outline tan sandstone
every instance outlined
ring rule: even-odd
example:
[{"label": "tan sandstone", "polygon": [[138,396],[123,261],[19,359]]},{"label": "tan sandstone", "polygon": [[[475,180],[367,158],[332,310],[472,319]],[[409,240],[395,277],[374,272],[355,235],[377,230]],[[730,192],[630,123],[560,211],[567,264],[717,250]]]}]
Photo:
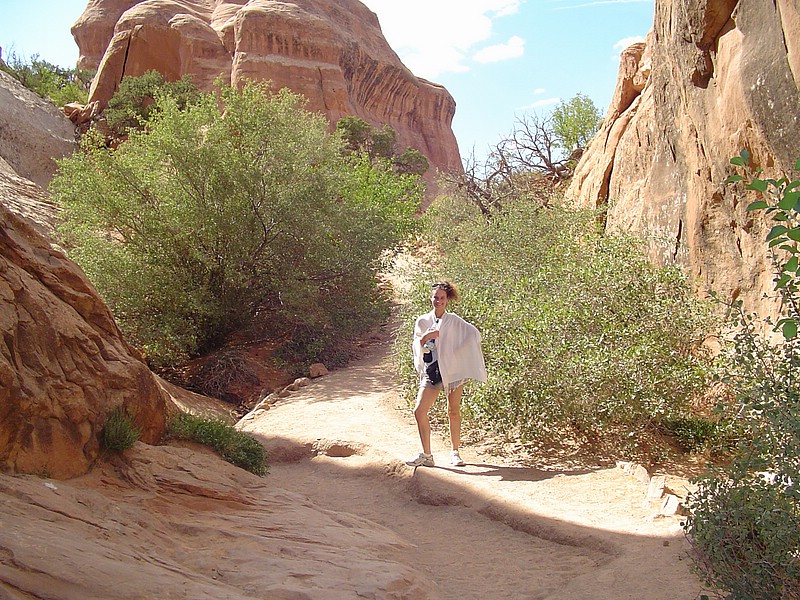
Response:
[{"label": "tan sandstone", "polygon": [[[80,268],[51,243],[49,235],[58,214],[44,190],[15,171],[8,162],[0,158],[0,361],[0,471],[43,474],[62,479],[85,473],[100,453],[99,436],[110,410],[121,405],[133,414],[143,440],[152,443],[161,439],[165,429],[167,403],[154,377],[135,350],[125,342],[111,314]],[[13,144],[22,153],[31,153],[32,164],[45,164],[44,157],[59,147],[58,122],[71,128],[69,121],[39,104],[32,93],[0,77],[0,96],[9,95],[11,99],[0,107],[0,114],[26,114],[25,121],[10,121],[6,129],[10,140],[22,140],[32,129],[40,132],[39,141],[33,146]],[[52,119],[55,125],[44,130],[29,126]]]},{"label": "tan sandstone", "polygon": [[772,277],[764,240],[767,225],[744,210],[754,198],[722,182],[734,172],[728,160],[743,148],[750,149],[755,162],[774,174],[789,171],[800,154],[800,19],[797,2],[762,0],[656,0],[654,25],[645,42],[631,46],[622,53],[618,83],[604,123],[580,161],[568,195],[581,205],[593,207],[608,205],[607,226],[610,231],[628,230],[648,237],[651,257],[660,264],[678,264],[696,278],[700,288],[743,299],[747,308],[771,315],[776,307],[761,298],[763,291],[772,289]]},{"label": "tan sandstone", "polygon": [[51,103],[30,92],[7,73],[0,71],[0,156],[19,176],[32,181],[39,186],[46,187],[56,170],[56,159],[62,158],[72,153],[77,147],[75,126]]},{"label": "tan sandstone", "polygon": [[[188,73],[202,89],[210,89],[219,76],[226,83],[239,84],[245,79],[270,80],[275,89],[286,87],[307,97],[309,110],[324,113],[332,124],[346,115],[355,115],[375,126],[389,125],[397,132],[399,151],[411,146],[426,155],[434,167],[445,172],[462,170],[458,146],[451,127],[456,102],[443,87],[415,76],[404,66],[384,38],[376,15],[357,0],[231,1],[209,0],[149,0],[137,2],[116,0],[91,0],[72,29],[81,54],[79,66],[99,69],[88,100],[104,107],[125,75],[137,76],[153,68],[172,81]],[[433,182],[433,170],[426,177]]]}]

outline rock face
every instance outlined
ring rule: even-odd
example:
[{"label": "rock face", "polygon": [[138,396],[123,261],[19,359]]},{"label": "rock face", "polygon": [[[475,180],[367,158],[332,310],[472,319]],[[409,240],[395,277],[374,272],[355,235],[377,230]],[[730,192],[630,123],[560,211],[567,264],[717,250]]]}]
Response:
[{"label": "rock face", "polygon": [[69,155],[77,149],[77,144],[74,125],[52,104],[31,93],[27,89],[5,72],[0,71],[0,158],[4,159],[17,174],[32,181],[42,187],[46,187],[56,170],[55,159]]},{"label": "rock face", "polygon": [[153,68],[172,81],[188,73],[199,87],[210,90],[216,77],[235,85],[246,79],[270,80],[275,89],[288,88],[307,97],[309,110],[324,113],[332,124],[346,115],[356,115],[374,126],[389,125],[397,132],[399,149],[412,146],[427,156],[432,165],[442,171],[462,171],[457,143],[451,129],[456,103],[444,88],[414,76],[391,49],[382,34],[376,15],[357,0],[296,0],[289,2],[266,0],[145,0],[91,0],[72,30],[81,53],[78,66],[98,69],[89,100],[104,108],[124,75],[140,75]]},{"label": "rock face", "polygon": [[678,264],[697,279],[700,289],[712,289],[743,300],[746,308],[759,310],[764,315],[774,313],[775,306],[761,299],[762,293],[772,289],[772,276],[764,240],[767,224],[759,217],[747,214],[744,208],[754,199],[722,181],[734,172],[728,160],[745,147],[752,153],[754,162],[773,174],[789,172],[800,154],[800,16],[797,3],[790,0],[656,0],[654,26],[644,43],[631,46],[622,53],[618,83],[603,126],[584,154],[567,195],[583,206],[609,206],[607,224],[609,230],[627,230],[649,237],[651,257],[661,264]]},{"label": "rock face", "polygon": [[[153,375],[131,347],[123,339],[110,312],[78,266],[52,246],[47,235],[57,214],[41,187],[17,174],[6,161],[0,158],[0,468],[4,472],[45,474],[60,479],[85,473],[99,453],[99,437],[109,412],[118,405],[128,408],[142,432],[142,441],[158,442],[165,431],[166,401]],[[49,118],[49,110],[40,110],[30,91],[11,88],[20,98],[0,105],[0,112],[19,115],[29,109],[28,121],[40,123]],[[22,124],[6,129],[10,140],[23,139],[28,129]],[[44,131],[36,147],[46,153],[60,139],[55,133],[51,144]],[[34,153],[31,164],[44,164],[41,153]],[[0,82],[0,96],[8,92],[4,78]],[[31,151],[24,145],[20,154]]]},{"label": "rock face", "polygon": [[413,552],[411,545],[392,531],[358,516],[321,509],[302,495],[276,487],[269,479],[259,478],[196,449],[138,444],[113,464],[102,463],[82,478],[55,482],[31,476],[15,477],[0,474],[0,504],[4,507],[0,539],[4,562],[0,571],[0,597],[7,599],[38,598],[113,598],[119,600],[138,600],[144,598],[175,598],[247,600],[255,598],[325,600],[333,598],[403,598],[411,600],[433,600],[439,597],[434,582],[395,556]]}]

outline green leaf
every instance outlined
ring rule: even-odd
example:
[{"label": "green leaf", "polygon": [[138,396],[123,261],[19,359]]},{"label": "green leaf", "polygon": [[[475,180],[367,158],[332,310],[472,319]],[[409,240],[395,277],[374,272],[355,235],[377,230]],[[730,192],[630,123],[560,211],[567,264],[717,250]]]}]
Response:
[{"label": "green leaf", "polygon": [[727,184],[741,181],[744,179],[743,176],[739,175],[732,175],[727,178],[723,182]]},{"label": "green leaf", "polygon": [[787,231],[787,236],[794,241],[800,241],[800,227],[795,227]]},{"label": "green leaf", "polygon": [[788,340],[794,339],[797,335],[798,331],[798,325],[795,319],[788,319],[784,320],[782,327],[782,332],[785,339]]},{"label": "green leaf", "polygon": [[760,200],[751,203],[747,206],[746,211],[748,212],[756,210],[764,209],[769,208],[770,205],[764,200]]},{"label": "green leaf", "polygon": [[794,209],[797,202],[800,197],[800,192],[793,191],[795,192],[786,192],[783,197],[778,204],[779,207],[784,210],[790,210]]},{"label": "green leaf", "polygon": [[783,267],[783,271],[797,272],[798,266],[799,261],[797,256],[792,256]]},{"label": "green leaf", "polygon": [[776,225],[771,229],[766,238],[767,241],[771,241],[781,235],[785,235],[788,230],[787,226],[780,225]]},{"label": "green leaf", "polygon": [[775,280],[775,289],[778,290],[782,289],[791,281],[791,277],[785,273]]},{"label": "green leaf", "polygon": [[800,171],[800,160],[799,158],[795,164],[794,168],[796,171]]},{"label": "green leaf", "polygon": [[773,248],[778,245],[783,243],[787,241],[785,236],[780,236],[775,239],[769,241],[768,248]]},{"label": "green leaf", "polygon": [[750,155],[749,151],[743,148],[738,155],[730,159],[731,164],[739,166],[746,166],[749,161]]},{"label": "green leaf", "polygon": [[763,193],[767,191],[767,182],[763,180],[759,179],[753,179],[746,187],[745,189],[758,191]]}]

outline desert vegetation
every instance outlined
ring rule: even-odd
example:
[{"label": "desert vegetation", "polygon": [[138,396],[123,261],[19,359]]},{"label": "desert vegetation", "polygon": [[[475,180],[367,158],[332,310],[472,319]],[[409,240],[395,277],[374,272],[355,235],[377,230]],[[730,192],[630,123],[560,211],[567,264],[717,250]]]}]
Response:
[{"label": "desert vegetation", "polygon": [[[730,161],[744,172],[733,176],[727,181],[764,196],[748,205],[748,211],[767,214],[772,224],[765,241],[775,267],[774,291],[783,303],[780,317],[775,321],[744,313],[737,302],[729,305],[733,331],[719,360],[719,376],[734,394],[734,402],[717,407],[719,412],[734,415],[730,421],[737,443],[729,461],[720,466],[712,466],[698,482],[699,488],[689,499],[690,514],[685,523],[685,529],[694,550],[695,563],[709,584],[731,598],[800,598],[800,378],[800,341],[797,336],[800,301],[798,293],[798,258],[800,254],[800,180],[783,177],[775,179],[763,177],[761,171],[752,164],[749,152],[745,151]],[[794,168],[800,172],[800,160]]]},{"label": "desert vegetation", "polygon": [[181,412],[173,416],[169,424],[169,435],[172,439],[189,441],[198,443],[208,446],[214,450],[226,461],[259,476],[267,475],[269,469],[266,452],[262,444],[250,434],[237,430],[232,424],[219,419],[205,417],[184,412]]},{"label": "desert vegetation", "polygon": [[[693,413],[693,401],[703,394],[710,377],[711,360],[702,343],[715,324],[711,306],[693,296],[690,283],[677,268],[654,268],[645,258],[637,240],[627,236],[610,236],[598,229],[597,213],[572,209],[557,202],[546,207],[527,197],[508,202],[487,217],[465,197],[441,198],[426,214],[421,238],[435,247],[429,267],[417,273],[407,317],[428,311],[430,282],[442,275],[459,283],[465,292],[456,310],[481,330],[489,380],[486,385],[469,388],[464,399],[465,417],[481,432],[535,447],[556,444],[560,439],[598,450],[604,445],[619,455],[651,460],[668,451],[670,440],[657,441],[659,434],[667,434],[700,420],[713,432],[717,422]],[[408,357],[410,325],[398,341],[398,357],[412,395],[416,381]]]},{"label": "desert vegetation", "polygon": [[13,51],[6,60],[0,60],[0,69],[9,74],[27,88],[59,107],[71,102],[85,103],[93,76],[93,72],[79,69],[66,69],[50,63],[42,59],[36,54],[29,59],[20,56]]},{"label": "desert vegetation", "polygon": [[[82,151],[63,161],[50,189],[63,209],[62,241],[110,305],[124,332],[155,367],[172,365],[219,347],[232,332],[260,327],[262,336],[285,339],[284,349],[299,362],[319,360],[386,316],[387,304],[374,282],[384,254],[399,244],[415,226],[412,216],[419,206],[421,187],[416,176],[396,173],[388,162],[344,150],[340,136],[329,134],[324,117],[304,111],[301,98],[285,89],[272,93],[266,84],[249,84],[239,90],[223,86],[218,93],[187,93],[186,84],[167,86],[145,81],[122,87],[129,101],[114,103],[117,127],[124,128],[125,140],[109,145],[108,135],[95,128],[83,137]],[[155,98],[146,112],[125,107],[138,104],[152,91]]]},{"label": "desert vegetation", "polygon": [[[428,309],[429,283],[443,276],[458,282],[464,295],[456,310],[481,329],[489,377],[487,385],[468,388],[463,404],[466,429],[536,452],[559,447],[605,459],[632,458],[652,464],[681,453],[702,452],[713,466],[696,483],[685,525],[698,569],[712,587],[731,598],[797,598],[800,519],[797,362],[800,181],[762,179],[758,170],[733,177],[729,183],[766,196],[748,207],[775,220],[766,242],[776,267],[775,292],[783,301],[784,312],[772,326],[778,337],[765,334],[759,318],[722,298],[700,299],[693,283],[676,267],[654,267],[645,256],[641,239],[605,232],[603,211],[580,210],[564,204],[560,192],[582,149],[596,129],[599,112],[580,94],[543,119],[522,119],[482,165],[468,162],[465,173],[442,181],[445,191],[420,218],[416,218],[423,192],[420,176],[428,170],[427,159],[411,148],[398,153],[394,133],[354,118],[343,119],[332,134],[322,116],[304,111],[302,97],[258,83],[203,94],[187,80],[169,83],[152,73],[125,81],[102,120],[84,136],[81,152],[63,161],[51,189],[63,209],[62,242],[107,300],[126,335],[155,368],[173,366],[214,350],[239,332],[280,342],[279,360],[296,364],[345,355],[340,349],[389,315],[390,301],[375,280],[399,250],[414,254],[423,266],[405,274],[411,283],[395,348],[399,373],[410,398],[416,385],[408,351],[411,318]],[[267,465],[256,441],[232,436],[227,426],[180,415],[171,426],[172,436],[210,444],[233,463],[263,475]],[[107,449],[123,451],[135,434],[120,413],[109,423]],[[713,356],[704,343],[724,329],[735,333],[721,339],[722,350]],[[752,167],[745,152],[731,162],[738,167]],[[710,409],[707,391],[723,389]]]}]

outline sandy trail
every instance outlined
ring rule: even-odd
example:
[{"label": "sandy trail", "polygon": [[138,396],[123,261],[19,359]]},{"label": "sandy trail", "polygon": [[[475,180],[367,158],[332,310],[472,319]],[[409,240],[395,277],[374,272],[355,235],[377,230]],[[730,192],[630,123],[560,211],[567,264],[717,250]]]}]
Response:
[{"label": "sandy trail", "polygon": [[566,471],[531,468],[481,453],[476,447],[462,447],[465,468],[450,468],[446,441],[434,434],[433,445],[438,467],[413,469],[402,462],[418,452],[418,436],[409,408],[403,405],[389,367],[387,344],[371,347],[372,356],[320,379],[276,403],[270,410],[243,418],[242,428],[260,437],[270,454],[272,485],[303,494],[321,508],[362,518],[388,528],[411,545],[387,549],[386,558],[412,566],[437,586],[431,595],[446,599],[693,599],[704,589],[692,572],[678,517],[658,516],[658,505],[645,502],[646,486],[617,467]]}]

